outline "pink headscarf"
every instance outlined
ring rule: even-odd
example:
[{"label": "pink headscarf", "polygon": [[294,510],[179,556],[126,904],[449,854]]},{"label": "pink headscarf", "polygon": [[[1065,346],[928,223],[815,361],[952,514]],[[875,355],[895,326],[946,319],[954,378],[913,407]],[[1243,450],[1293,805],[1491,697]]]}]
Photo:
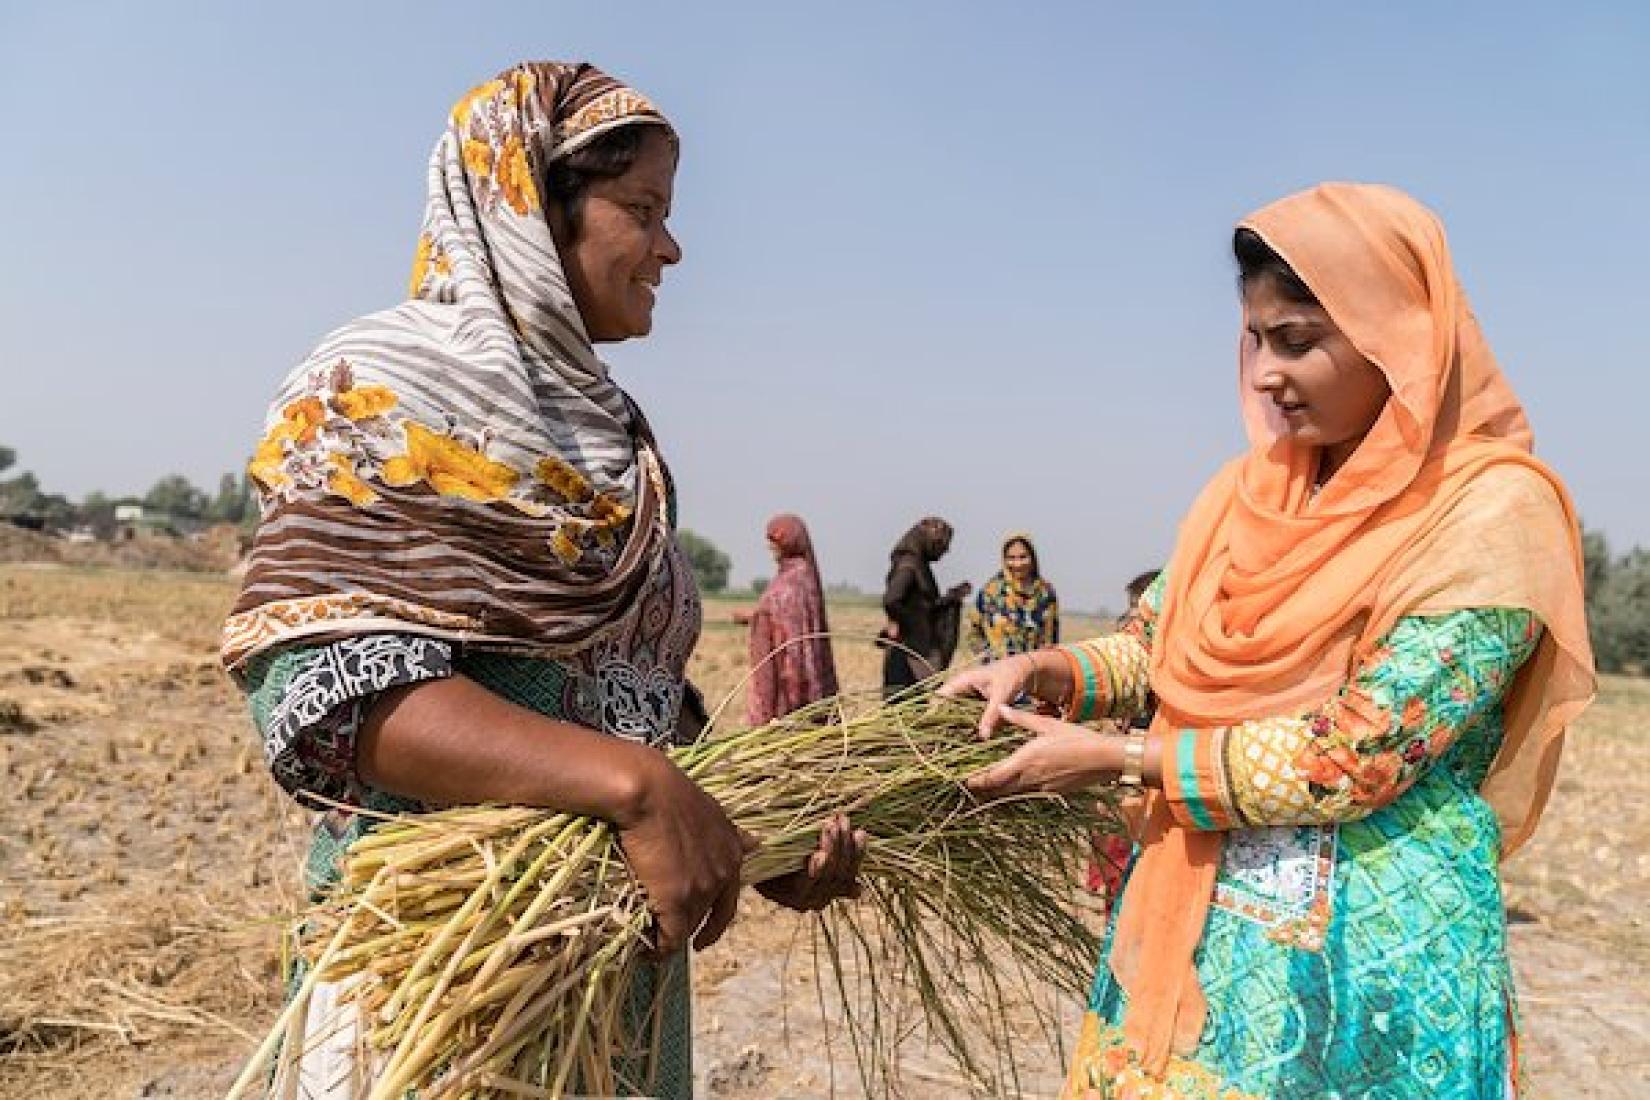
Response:
[{"label": "pink headscarf", "polygon": [[838,683],[831,648],[821,583],[808,531],[801,518],[785,513],[768,521],[766,536],[779,550],[777,574],[762,596],[751,618],[748,651],[753,670],[748,687],[747,720],[751,726],[763,725],[806,704],[838,693]]}]

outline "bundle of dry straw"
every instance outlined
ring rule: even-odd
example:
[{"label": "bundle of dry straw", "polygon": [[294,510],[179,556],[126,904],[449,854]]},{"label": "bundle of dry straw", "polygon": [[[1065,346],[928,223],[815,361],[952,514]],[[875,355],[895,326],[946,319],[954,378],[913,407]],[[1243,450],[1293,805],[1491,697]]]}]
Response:
[{"label": "bundle of dry straw", "polygon": [[[1098,946],[1074,904],[1078,867],[1093,829],[1106,827],[1092,799],[1025,797],[981,805],[959,781],[1024,741],[1018,732],[981,742],[974,735],[980,704],[920,695],[858,710],[844,698],[822,702],[768,725],[672,751],[676,762],[722,804],[734,822],[763,842],[745,861],[744,881],[760,882],[802,868],[827,820],[842,811],[871,836],[862,868],[862,900],[832,906],[819,927],[866,1088],[874,1093],[890,1087],[894,1048],[911,1033],[896,1006],[901,991],[916,993],[930,1033],[977,1083],[998,1093],[1018,1091],[1004,1026],[1008,983],[1053,984],[1077,998],[1086,984]],[[295,1081],[310,996],[319,983],[342,982],[372,1074],[372,1100],[395,1100],[412,1088],[422,1100],[478,1097],[646,1094],[657,1043],[627,1004],[637,970],[649,961],[649,914],[609,823],[529,808],[480,806],[396,819],[352,846],[338,890],[303,916],[296,939],[308,976],[233,1090],[231,1099],[266,1080],[274,1061],[276,1083]]]}]

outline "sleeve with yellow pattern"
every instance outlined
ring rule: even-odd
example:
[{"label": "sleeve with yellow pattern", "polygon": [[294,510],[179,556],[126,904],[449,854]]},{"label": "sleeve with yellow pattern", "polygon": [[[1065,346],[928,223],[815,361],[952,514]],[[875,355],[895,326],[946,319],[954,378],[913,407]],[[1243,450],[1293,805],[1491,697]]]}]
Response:
[{"label": "sleeve with yellow pattern", "polygon": [[1072,721],[1086,721],[1100,717],[1127,720],[1145,712],[1150,704],[1149,660],[1164,589],[1164,577],[1161,573],[1135,606],[1124,617],[1117,633],[1058,647],[1068,663],[1074,690],[1065,717]]},{"label": "sleeve with yellow pattern", "polygon": [[1120,632],[1111,635],[1057,647],[1068,663],[1073,690],[1066,714],[1068,721],[1086,721],[1100,717],[1126,720],[1146,709],[1150,695],[1148,677],[1149,652],[1135,632]]},{"label": "sleeve with yellow pattern", "polygon": [[1540,625],[1527,610],[1485,608],[1402,619],[1357,665],[1338,696],[1308,715],[1264,718],[1218,728],[1181,730],[1167,736],[1162,753],[1163,788],[1171,811],[1184,827],[1206,830],[1264,826],[1340,823],[1357,820],[1394,801],[1419,779],[1464,735],[1498,711],[1506,689],[1539,640]]}]

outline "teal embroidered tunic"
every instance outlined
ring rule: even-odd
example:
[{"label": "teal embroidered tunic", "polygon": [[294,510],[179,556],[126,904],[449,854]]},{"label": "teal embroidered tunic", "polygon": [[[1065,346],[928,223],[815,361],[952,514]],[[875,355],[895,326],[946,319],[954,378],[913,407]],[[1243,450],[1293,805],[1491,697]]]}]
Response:
[{"label": "teal embroidered tunic", "polygon": [[[1165,745],[1165,795],[1183,826],[1227,831],[1215,896],[1195,961],[1210,1011],[1196,1052],[1174,1059],[1159,1100],[1335,1097],[1502,1098],[1516,1093],[1516,1014],[1499,877],[1500,828],[1494,812],[1478,791],[1502,742],[1502,694],[1539,640],[1539,623],[1521,608],[1486,608],[1402,619],[1357,667],[1338,697],[1309,715],[1247,722]],[[1084,672],[1083,714],[1125,717],[1145,702],[1147,655],[1164,587],[1161,577],[1142,601],[1142,618],[1131,632],[1070,647]],[[1126,996],[1111,975],[1109,930],[1068,1086],[1068,1095],[1124,1096],[1141,1079],[1121,1038]]]}]

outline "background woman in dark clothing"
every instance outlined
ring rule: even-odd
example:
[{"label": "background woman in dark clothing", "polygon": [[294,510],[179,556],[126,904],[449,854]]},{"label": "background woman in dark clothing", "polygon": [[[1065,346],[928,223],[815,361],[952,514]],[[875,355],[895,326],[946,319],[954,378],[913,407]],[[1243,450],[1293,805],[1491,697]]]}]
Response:
[{"label": "background woman in dark clothing", "polygon": [[966,581],[940,593],[931,565],[949,550],[954,531],[945,520],[930,516],[918,522],[894,546],[882,604],[889,619],[881,636],[892,644],[884,646],[883,693],[886,698],[947,667],[957,645],[962,601],[972,589]]}]

